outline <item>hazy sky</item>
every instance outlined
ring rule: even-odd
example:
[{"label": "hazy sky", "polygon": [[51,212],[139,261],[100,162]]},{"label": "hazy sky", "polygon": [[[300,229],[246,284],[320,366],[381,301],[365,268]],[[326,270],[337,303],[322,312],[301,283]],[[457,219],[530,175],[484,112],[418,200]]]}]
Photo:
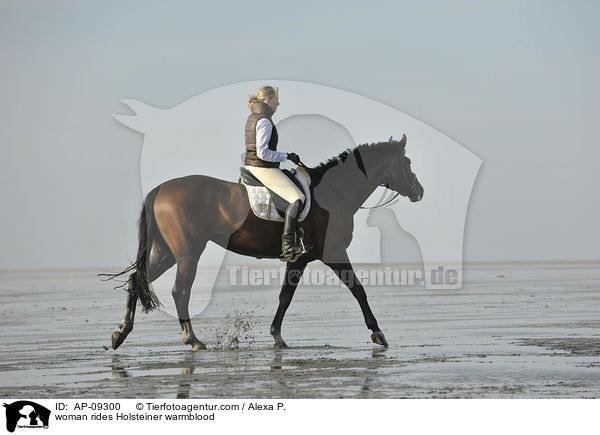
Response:
[{"label": "hazy sky", "polygon": [[[0,163],[2,210],[0,217],[1,256],[0,269],[123,265],[136,254],[136,222],[141,202],[139,159],[143,137],[112,119],[112,113],[129,113],[119,100],[132,97],[157,107],[170,108],[204,91],[235,82],[273,78],[319,83],[373,98],[417,118],[457,141],[484,160],[470,202],[465,231],[464,259],[468,261],[503,260],[598,260],[600,210],[597,168],[600,157],[600,89],[600,30],[597,25],[599,2],[498,1],[426,2],[298,2],[293,6],[280,1],[234,5],[224,2],[79,2],[49,1],[3,1],[0,5],[0,141],[3,153]],[[238,165],[238,152],[232,154],[232,165]]]}]

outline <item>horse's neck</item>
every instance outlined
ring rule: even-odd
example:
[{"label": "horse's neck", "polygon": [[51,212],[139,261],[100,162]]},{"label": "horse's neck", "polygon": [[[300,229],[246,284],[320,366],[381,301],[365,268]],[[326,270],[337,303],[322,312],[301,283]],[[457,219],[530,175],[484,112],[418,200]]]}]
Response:
[{"label": "horse's neck", "polygon": [[[341,202],[343,202],[347,208],[353,212],[356,212],[374,191],[384,180],[383,162],[376,166],[382,166],[377,168],[371,168],[366,174],[357,168],[346,171],[342,170],[339,175],[332,180],[335,189]],[[356,165],[356,163],[346,161],[344,165]]]}]

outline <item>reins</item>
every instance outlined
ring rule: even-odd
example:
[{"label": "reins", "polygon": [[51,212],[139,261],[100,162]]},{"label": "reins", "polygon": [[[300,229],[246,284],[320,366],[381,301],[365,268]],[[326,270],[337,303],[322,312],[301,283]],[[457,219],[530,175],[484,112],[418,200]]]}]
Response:
[{"label": "reins", "polygon": [[310,168],[306,165],[299,159],[298,161],[298,165],[301,166],[306,169],[309,170]]},{"label": "reins", "polygon": [[396,194],[392,196],[389,200],[381,204],[378,204],[374,206],[370,207],[366,207],[360,206],[359,209],[374,209],[378,208],[383,207],[389,204],[397,198],[400,194],[399,192],[396,192]]}]

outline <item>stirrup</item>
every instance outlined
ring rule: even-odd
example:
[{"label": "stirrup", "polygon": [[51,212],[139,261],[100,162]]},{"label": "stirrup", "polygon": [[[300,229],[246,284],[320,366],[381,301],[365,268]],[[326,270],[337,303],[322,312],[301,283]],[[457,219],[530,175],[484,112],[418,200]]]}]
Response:
[{"label": "stirrup", "polygon": [[285,256],[283,252],[282,253],[279,258],[282,261],[296,261],[298,257],[306,253],[303,242],[300,242],[300,245],[294,244],[289,251],[290,251],[288,256]]},{"label": "stirrup", "polygon": [[280,255],[279,260],[283,262],[288,262],[293,263],[297,261],[303,254],[304,253],[299,253],[297,254],[296,254],[291,257],[285,257],[281,256]]},{"label": "stirrup", "polygon": [[[305,253],[304,249],[303,249],[303,250],[299,252],[296,250],[292,250],[291,254],[290,256],[286,256],[285,257],[283,253],[279,256],[280,261],[287,262],[293,262],[297,261],[297,259]],[[304,248],[303,244],[302,243],[302,248]]]}]

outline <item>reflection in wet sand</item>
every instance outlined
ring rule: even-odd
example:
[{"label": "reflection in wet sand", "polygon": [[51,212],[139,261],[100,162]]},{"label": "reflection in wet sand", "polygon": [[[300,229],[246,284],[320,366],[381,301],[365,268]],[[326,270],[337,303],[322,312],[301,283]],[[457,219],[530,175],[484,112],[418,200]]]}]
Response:
[{"label": "reflection in wet sand", "polygon": [[122,363],[117,355],[113,355],[112,360],[111,371],[113,375],[113,378],[127,378],[131,377],[131,376],[123,366]]}]

